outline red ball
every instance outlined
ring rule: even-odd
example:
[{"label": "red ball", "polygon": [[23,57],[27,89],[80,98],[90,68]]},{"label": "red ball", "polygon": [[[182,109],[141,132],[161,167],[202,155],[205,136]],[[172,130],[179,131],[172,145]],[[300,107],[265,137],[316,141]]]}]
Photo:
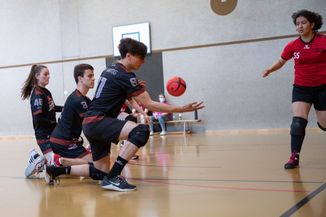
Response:
[{"label": "red ball", "polygon": [[186,88],[186,83],[182,78],[178,76],[173,76],[175,77],[170,78],[167,83],[166,88],[169,94],[173,96],[180,96],[185,92]]}]

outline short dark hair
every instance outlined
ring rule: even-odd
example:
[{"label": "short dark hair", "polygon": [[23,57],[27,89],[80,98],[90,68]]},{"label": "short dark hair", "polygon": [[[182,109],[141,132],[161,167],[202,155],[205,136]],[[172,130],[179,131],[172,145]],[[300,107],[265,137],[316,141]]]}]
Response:
[{"label": "short dark hair", "polygon": [[137,56],[143,59],[145,59],[146,53],[147,53],[147,49],[146,45],[141,42],[138,41],[130,38],[124,38],[120,40],[119,49],[120,54],[122,59],[126,57],[127,53]]},{"label": "short dark hair", "polygon": [[292,14],[293,23],[296,25],[296,19],[301,16],[306,18],[310,23],[314,23],[313,31],[316,32],[321,28],[323,24],[322,17],[321,15],[315,12],[310,11],[305,9],[301,10],[300,10]]},{"label": "short dark hair", "polygon": [[77,85],[78,81],[78,76],[79,76],[83,77],[85,72],[85,70],[94,70],[94,69],[91,65],[87,64],[79,64],[75,66],[74,71],[74,78]]}]

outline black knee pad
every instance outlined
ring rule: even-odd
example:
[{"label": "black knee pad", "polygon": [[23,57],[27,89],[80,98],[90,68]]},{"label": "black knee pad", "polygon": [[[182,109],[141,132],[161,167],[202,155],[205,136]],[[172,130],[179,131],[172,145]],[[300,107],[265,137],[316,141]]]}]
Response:
[{"label": "black knee pad", "polygon": [[326,131],[326,127],[325,129],[323,126],[322,127],[318,121],[317,123],[318,125],[321,130]]},{"label": "black knee pad", "polygon": [[139,124],[129,133],[128,137],[128,141],[129,141],[135,145],[140,148],[140,147],[144,146],[147,142],[149,137],[149,128],[147,125],[143,124]]},{"label": "black knee pad", "polygon": [[100,170],[96,169],[93,163],[89,163],[89,176],[94,180],[103,180],[103,178],[108,174]]},{"label": "black knee pad", "polygon": [[304,136],[305,134],[305,129],[307,125],[308,121],[306,119],[299,117],[293,117],[292,123],[291,126],[291,130],[290,134],[296,136]]},{"label": "black knee pad", "polygon": [[132,115],[128,115],[125,119],[127,121],[131,121],[135,123],[137,123],[137,118],[136,117]]}]

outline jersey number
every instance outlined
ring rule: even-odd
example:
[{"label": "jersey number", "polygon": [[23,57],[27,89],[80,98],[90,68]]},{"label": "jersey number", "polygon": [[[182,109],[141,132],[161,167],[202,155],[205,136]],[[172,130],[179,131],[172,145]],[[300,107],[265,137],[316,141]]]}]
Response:
[{"label": "jersey number", "polygon": [[81,104],[82,108],[85,110],[87,110],[88,106],[87,102],[86,101],[82,101]]},{"label": "jersey number", "polygon": [[136,87],[138,85],[138,81],[137,78],[130,78],[130,82],[133,87]]},{"label": "jersey number", "polygon": [[103,89],[104,86],[107,80],[105,77],[101,77],[99,81],[98,88],[95,94],[95,98],[99,98]]},{"label": "jersey number", "polygon": [[300,57],[300,52],[294,52],[293,56],[295,60],[296,59],[299,59]]}]

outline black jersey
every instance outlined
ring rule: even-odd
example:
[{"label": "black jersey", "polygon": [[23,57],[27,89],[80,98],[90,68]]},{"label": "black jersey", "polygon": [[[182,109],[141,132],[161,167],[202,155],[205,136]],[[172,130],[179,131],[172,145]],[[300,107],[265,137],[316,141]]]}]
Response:
[{"label": "black jersey", "polygon": [[56,125],[56,116],[55,111],[61,112],[62,108],[61,106],[55,106],[55,104],[53,100],[51,92],[47,89],[42,87],[35,87],[32,91],[30,99],[31,108],[33,120],[33,125],[35,133],[36,139],[47,139]]},{"label": "black jersey", "polygon": [[110,117],[115,118],[119,115],[121,108],[125,102],[126,99],[130,99],[132,96],[136,96],[146,91],[139,84],[138,80],[133,72],[127,72],[122,64],[114,64],[103,71],[99,79],[97,88],[94,97],[86,114],[88,116],[102,115],[106,117]]},{"label": "black jersey", "polygon": [[87,111],[90,100],[87,96],[83,96],[77,89],[70,94],[65,103],[62,113],[60,117],[57,125],[53,131],[51,135],[50,141],[55,143],[62,144],[69,144],[76,143],[81,134],[82,128],[82,123],[84,116],[85,112]]}]

